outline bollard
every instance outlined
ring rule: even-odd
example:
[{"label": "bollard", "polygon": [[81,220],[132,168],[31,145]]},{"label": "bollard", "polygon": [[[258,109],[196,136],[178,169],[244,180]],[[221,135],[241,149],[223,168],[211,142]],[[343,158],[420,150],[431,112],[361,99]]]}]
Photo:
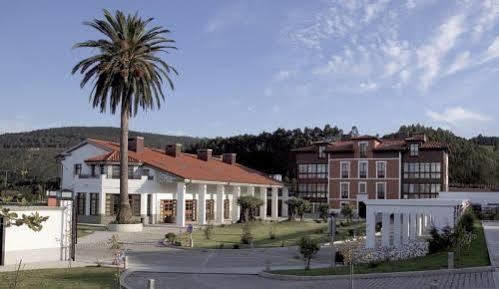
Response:
[{"label": "bollard", "polygon": [[151,289],[155,289],[155,280],[153,279],[149,279],[148,282],[148,287],[146,288]]},{"label": "bollard", "polygon": [[437,280],[432,280],[434,281],[430,283],[430,289],[438,289],[438,284]]},{"label": "bollard", "polygon": [[266,272],[271,271],[271,263],[270,259],[267,259],[265,263],[265,270],[268,271]]},{"label": "bollard", "polygon": [[454,252],[448,252],[448,269],[454,269]]},{"label": "bollard", "polygon": [[128,269],[128,256],[125,256],[124,259],[124,268],[125,270]]}]

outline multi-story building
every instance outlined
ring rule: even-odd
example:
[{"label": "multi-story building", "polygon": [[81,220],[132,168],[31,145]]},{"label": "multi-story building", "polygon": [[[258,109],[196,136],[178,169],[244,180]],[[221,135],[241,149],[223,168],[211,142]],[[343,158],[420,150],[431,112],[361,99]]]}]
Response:
[{"label": "multi-story building", "polygon": [[[371,136],[360,136],[345,140],[328,143],[324,142],[315,144],[311,146],[295,150],[297,170],[298,195],[305,197],[315,190],[313,185],[310,189],[309,184],[320,180],[321,186],[325,183],[328,192],[327,196],[330,207],[333,211],[339,211],[343,205],[349,205],[357,209],[360,216],[365,214],[365,199],[395,199],[432,198],[437,197],[439,192],[448,190],[448,150],[445,144],[434,142],[429,142],[423,134],[408,138],[395,140],[389,140]],[[329,164],[326,166],[327,179],[319,178],[308,179],[309,170],[308,164]],[[305,166],[301,167],[303,164],[307,164],[306,174],[305,173]],[[313,177],[317,174],[312,167]]]},{"label": "multi-story building", "polygon": [[[129,139],[129,172],[128,191],[133,214],[136,219],[141,219],[145,223],[174,223],[183,227],[188,221],[203,225],[212,222],[220,224],[230,220],[234,222],[239,219],[240,209],[236,199],[243,195],[251,195],[262,199],[264,203],[257,215],[266,219],[267,213],[274,219],[287,215],[287,207],[285,203],[288,193],[282,183],[260,172],[243,166],[237,163],[235,154],[229,153],[214,157],[211,149],[201,149],[196,155],[182,152],[180,144],[167,145],[164,150],[145,147],[143,137]],[[77,213],[80,222],[107,223],[113,220],[119,208],[120,145],[116,142],[88,139],[78,145],[67,150],[58,156],[61,181],[61,188],[75,192]]]},{"label": "multi-story building", "polygon": [[312,211],[315,212],[320,204],[327,204],[328,196],[328,160],[326,150],[327,146],[331,143],[327,142],[318,142],[306,147],[295,149],[293,151],[296,163],[296,169],[295,167],[297,182],[294,194],[298,197],[305,199],[311,202],[312,206]]}]

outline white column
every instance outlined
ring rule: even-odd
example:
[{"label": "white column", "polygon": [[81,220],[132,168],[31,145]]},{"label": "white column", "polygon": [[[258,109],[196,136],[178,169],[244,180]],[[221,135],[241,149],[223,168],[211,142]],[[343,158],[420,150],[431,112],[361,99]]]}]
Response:
[{"label": "white column", "polygon": [[217,185],[216,200],[216,223],[221,224],[224,222],[224,201],[225,189],[223,185]]},{"label": "white column", "polygon": [[260,208],[260,218],[262,219],[266,219],[267,215],[267,188],[265,187],[260,187],[260,197],[263,202],[263,204]]},{"label": "white column", "polygon": [[250,186],[248,187],[247,188],[247,195],[252,196],[254,196],[255,188],[256,187]]},{"label": "white column", "polygon": [[155,193],[151,194],[151,224],[155,224],[157,223],[158,215],[158,211],[157,206],[158,202],[157,199],[157,195],[158,194]]},{"label": "white column", "polygon": [[271,216],[273,220],[278,220],[278,188],[276,187],[272,187],[271,206]]},{"label": "white column", "polygon": [[375,246],[375,219],[375,213],[371,210],[369,206],[366,209],[366,247],[369,248],[374,248]]},{"label": "white column", "polygon": [[143,217],[144,224],[147,224],[148,222],[147,216],[148,198],[146,193],[142,193],[141,195],[140,193],[140,214],[142,219]]},{"label": "white column", "polygon": [[410,213],[409,216],[409,239],[412,240],[416,239],[417,231],[417,223],[416,225],[417,219],[417,215],[414,213]]},{"label": "white column", "polygon": [[382,245],[383,247],[387,247],[389,246],[390,234],[390,226],[391,228],[390,221],[390,213],[383,212],[382,215],[382,229],[381,233],[382,237]]},{"label": "white column", "polygon": [[423,217],[421,213],[418,213],[417,216],[417,222],[418,226],[417,231],[417,235],[420,236],[423,234]]},{"label": "white column", "polygon": [[198,205],[197,203],[198,209],[198,215],[199,224],[202,225],[206,225],[206,201],[207,185],[205,184],[199,184],[198,187]]},{"label": "white column", "polygon": [[185,227],[185,200],[186,188],[186,184],[182,182],[178,182],[180,183],[177,183],[177,193],[176,222],[177,226],[181,227]]},{"label": "white column", "polygon": [[287,187],[283,187],[282,190],[282,205],[281,209],[282,211],[281,213],[282,217],[288,217],[288,204],[285,202],[287,202],[289,198],[289,194],[288,189]]},{"label": "white column", "polygon": [[105,192],[101,192],[99,195],[99,213],[101,216],[101,217],[106,215],[106,194]]},{"label": "white column", "polygon": [[400,247],[401,241],[401,214],[399,213],[394,213],[394,217],[393,236],[393,245],[396,247]]},{"label": "white column", "polygon": [[406,243],[408,241],[409,235],[409,215],[406,213],[402,213],[402,243]]},{"label": "white column", "polygon": [[88,216],[90,215],[90,194],[88,191],[85,195],[85,215]]},{"label": "white column", "polygon": [[239,186],[234,186],[232,192],[233,190],[232,209],[232,220],[233,222],[237,222],[239,220],[240,214],[240,207],[238,204],[238,200],[241,194],[241,187]]}]

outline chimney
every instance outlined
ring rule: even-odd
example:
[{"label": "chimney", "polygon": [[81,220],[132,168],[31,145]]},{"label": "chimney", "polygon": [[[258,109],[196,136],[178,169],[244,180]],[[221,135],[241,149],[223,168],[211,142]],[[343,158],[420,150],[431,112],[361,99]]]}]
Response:
[{"label": "chimney", "polygon": [[166,154],[171,156],[174,157],[180,156],[182,149],[182,144],[168,144],[165,149],[165,152]]},{"label": "chimney", "polygon": [[212,156],[212,149],[198,149],[197,153],[198,159],[205,160],[203,161],[208,161]]},{"label": "chimney", "polygon": [[232,165],[236,163],[236,154],[234,153],[224,153],[222,156],[222,158],[223,162],[228,164]]},{"label": "chimney", "polygon": [[129,150],[133,151],[137,153],[142,153],[144,150],[144,138],[139,136],[131,138],[128,139],[128,146]]}]

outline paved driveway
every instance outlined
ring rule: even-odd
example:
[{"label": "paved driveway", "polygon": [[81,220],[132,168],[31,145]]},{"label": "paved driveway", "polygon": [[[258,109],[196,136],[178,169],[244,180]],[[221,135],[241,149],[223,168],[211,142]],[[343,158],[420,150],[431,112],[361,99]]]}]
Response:
[{"label": "paved driveway", "polygon": [[493,267],[496,266],[495,281],[497,288],[499,288],[499,270],[499,255],[499,221],[492,222],[484,222],[484,230],[488,248]]},{"label": "paved driveway", "polygon": [[[280,289],[304,289],[308,288],[321,289],[337,289],[350,288],[349,280],[309,281],[285,281],[268,279],[253,275],[189,274],[135,272],[127,277],[126,282],[134,288],[141,289],[146,287],[147,279],[156,279],[156,288],[167,289],[259,289],[265,288]],[[441,289],[446,288],[456,289],[461,288],[494,288],[494,282],[491,272],[483,273],[452,274],[426,277],[406,277],[388,278],[366,279],[354,280],[354,288],[411,289],[428,289],[432,281],[436,279]]]}]

